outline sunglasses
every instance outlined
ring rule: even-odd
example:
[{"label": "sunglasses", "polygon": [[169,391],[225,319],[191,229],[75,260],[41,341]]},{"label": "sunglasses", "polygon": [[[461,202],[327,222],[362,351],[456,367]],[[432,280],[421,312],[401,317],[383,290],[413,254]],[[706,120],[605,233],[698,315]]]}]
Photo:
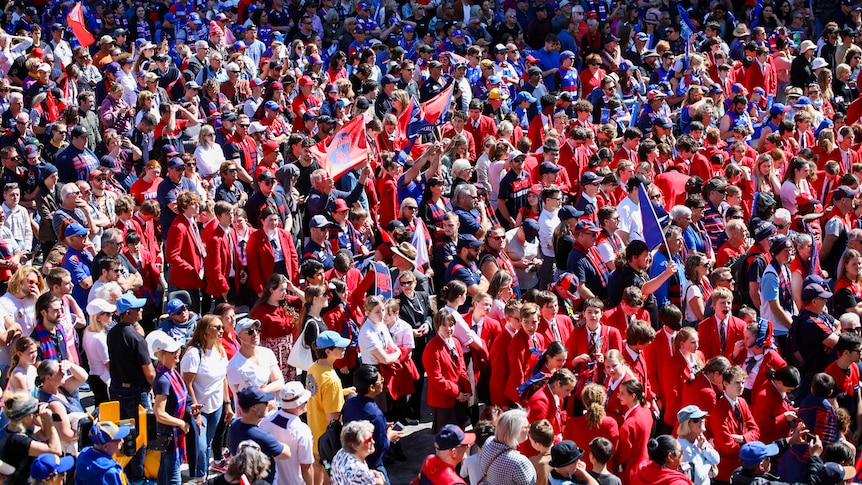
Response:
[{"label": "sunglasses", "polygon": [[247,335],[252,336],[258,334],[260,334],[261,330],[259,329],[261,328],[253,327],[246,330]]}]

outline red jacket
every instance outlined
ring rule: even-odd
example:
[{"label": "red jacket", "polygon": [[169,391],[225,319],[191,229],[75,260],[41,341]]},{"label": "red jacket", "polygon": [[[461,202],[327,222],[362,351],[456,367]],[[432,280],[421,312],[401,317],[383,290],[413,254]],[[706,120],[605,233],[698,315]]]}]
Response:
[{"label": "red jacket", "polygon": [[[536,152],[539,147],[543,146],[545,135],[545,127],[543,123],[543,118],[539,112],[530,122],[527,135],[531,142],[530,152]],[[552,115],[548,115],[549,118],[552,125]]]},{"label": "red jacket", "polygon": [[[678,422],[677,417],[677,413],[681,408],[682,397],[681,392],[685,384],[692,381],[694,376],[688,363],[681,352],[677,352],[669,361],[662,363],[661,368],[661,387],[664,398],[664,423],[675,426]],[[698,351],[697,353],[700,358],[702,363],[705,363],[702,352]]]},{"label": "red jacket", "polygon": [[647,407],[639,406],[633,410],[620,427],[620,438],[619,445],[614,455],[615,463],[623,469],[618,475],[623,483],[631,483],[632,476],[649,461],[647,450],[647,446],[653,426],[653,415]]},{"label": "red jacket", "polygon": [[480,115],[478,122],[478,128],[473,128],[473,119],[468,119],[465,125],[464,129],[470,133],[473,137],[474,143],[478,143],[484,145],[484,141],[487,135],[496,137],[497,131],[497,126],[495,121],[491,118],[485,115]]},{"label": "red jacket", "polygon": [[620,146],[620,148],[616,151],[610,168],[615,171],[617,166],[621,160],[628,160],[634,164],[635,172],[640,162],[638,158],[637,150],[633,150],[629,153],[624,146]]},{"label": "red jacket", "polygon": [[663,467],[654,462],[649,462],[631,475],[630,485],[691,485],[692,481],[682,472]]},{"label": "red jacket", "polygon": [[490,379],[490,387],[491,403],[504,409],[508,408],[512,402],[507,396],[506,389],[506,385],[509,374],[509,347],[513,338],[510,334],[508,330],[503,327],[499,337],[492,342],[490,346],[490,363],[489,367],[492,371]]},{"label": "red jacket", "polygon": [[[234,288],[238,288],[240,272],[237,268],[237,257],[235,253],[235,245],[231,243],[233,236],[229,238],[221,226],[217,225],[212,234],[205,242],[207,252],[204,262],[206,281],[206,293],[213,296],[219,297],[228,291],[230,287],[230,271],[234,269]],[[232,228],[227,231],[232,232]]]},{"label": "red jacket", "polygon": [[618,425],[622,425],[627,408],[622,403],[619,397],[619,391],[622,382],[636,378],[637,377],[628,371],[618,386],[612,390],[609,388],[610,380],[608,379],[603,383],[607,391],[608,397],[606,407],[606,414],[614,419]]},{"label": "red jacket", "polygon": [[589,459],[590,455],[589,443],[594,439],[598,437],[602,437],[610,440],[615,450],[619,442],[619,427],[617,422],[611,417],[606,415],[601,421],[598,427],[594,428],[588,428],[586,415],[576,416],[569,417],[563,430],[563,440],[573,440],[580,449],[584,450],[584,457],[582,457],[589,471],[593,468]]},{"label": "red jacket", "polygon": [[669,170],[654,177],[653,181],[665,196],[665,209],[669,211],[675,205],[682,205],[687,197],[685,187],[690,177],[684,173],[676,170]]},{"label": "red jacket", "polygon": [[[568,316],[556,314],[555,317],[556,324],[560,338],[560,343],[565,344],[569,341],[573,326],[571,320]],[[538,329],[537,333],[542,336],[547,344],[557,340],[551,330],[549,323],[540,315]]]},{"label": "red jacket", "polygon": [[[525,407],[528,415],[528,421],[531,423],[543,419],[547,419],[551,424],[553,428],[555,437],[554,442],[559,442],[562,434],[565,421],[565,412],[557,404],[549,385],[545,385],[534,393],[525,403]],[[527,446],[519,448],[525,456],[531,457],[539,453],[536,449],[529,445],[529,440],[526,441]]]},{"label": "red jacket", "polygon": [[134,292],[137,297],[142,297],[147,298],[149,303],[160,303],[156,298],[161,294],[157,292],[161,283],[160,278],[161,271],[155,259],[155,256],[151,254],[142,247],[139,252],[140,258],[140,263],[134,258],[126,247],[123,252],[130,263],[134,265],[141,277],[143,282],[141,287]]},{"label": "red jacket", "polygon": [[[569,351],[569,356],[570,362],[578,356],[587,353],[589,349],[589,339],[588,330],[586,324],[575,328],[567,342],[566,346]],[[599,331],[599,335],[601,339],[601,346],[596,350],[604,356],[611,349],[622,350],[623,340],[618,330],[608,325],[600,325]],[[603,383],[605,375],[603,364],[597,364],[595,371],[595,378],[593,382]],[[576,373],[583,369],[584,365],[580,365],[573,369]]]},{"label": "red jacket", "polygon": [[205,286],[199,272],[203,269],[203,256],[195,234],[187,217],[180,213],[174,220],[168,231],[165,245],[167,256],[167,263],[171,265],[170,278],[170,284],[179,289],[201,289]]},{"label": "red jacket", "polygon": [[725,348],[722,354],[720,344],[720,338],[717,317],[712,316],[700,322],[698,326],[699,345],[699,349],[707,360],[718,355],[723,355],[730,359],[737,341],[744,339],[743,331],[746,325],[744,321],[737,317],[728,314],[728,321]]},{"label": "red jacket", "polygon": [[762,68],[758,62],[753,62],[745,71],[743,81],[750,92],[756,87],[762,87],[765,91],[766,95],[775,95],[777,90],[777,78],[774,67],[768,61]]},{"label": "red jacket", "polygon": [[[480,337],[484,342],[486,349],[490,349],[492,343],[503,333],[503,327],[500,321],[486,316],[483,321],[481,333]],[[471,311],[462,315],[463,318],[468,325],[472,327],[472,320],[473,316]]]},{"label": "red jacket", "polygon": [[[248,287],[258,294],[262,292],[268,278],[274,273],[275,263],[273,249],[265,231],[261,229],[251,234],[249,238],[247,255],[248,263]],[[279,227],[277,231],[287,270],[287,278],[296,284],[299,278],[298,255],[290,233]]]},{"label": "red jacket", "polygon": [[466,485],[466,483],[455,470],[454,467],[443,461],[432,454],[427,457],[422,467],[421,472],[422,479],[418,482],[421,484],[429,483],[433,485]]},{"label": "red jacket", "polygon": [[[525,332],[521,331],[513,337],[508,349],[508,375],[505,387],[505,396],[513,402],[520,402],[517,389],[522,384],[529,378],[532,377],[533,369],[537,361],[538,356],[534,355],[531,350],[532,345],[530,339]],[[547,347],[544,337],[537,332],[534,336],[538,343],[538,349],[543,352]]]},{"label": "red jacket", "polygon": [[376,180],[375,187],[377,193],[379,197],[378,206],[379,214],[379,218],[378,222],[381,227],[385,227],[391,221],[397,218],[399,208],[397,192],[397,181],[387,173],[383,172]]},{"label": "red jacket", "polygon": [[[471,392],[471,386],[466,373],[464,358],[459,358],[457,362],[454,361],[448,346],[439,336],[435,335],[428,343],[422,355],[422,361],[428,377],[427,401],[429,406],[448,409],[453,407],[459,394],[463,392]],[[463,355],[462,349],[459,340],[452,338],[456,353],[459,357]]]},{"label": "red jacket", "polygon": [[784,399],[772,381],[766,380],[759,387],[754,389],[752,395],[752,413],[760,428],[760,440],[766,443],[771,443],[781,438],[786,438],[791,435],[793,422],[786,420],[784,412],[797,410],[791,404]]},{"label": "red jacket", "polygon": [[[764,352],[764,356],[757,374],[752,386],[752,391],[759,389],[767,379],[767,371],[771,369],[776,370],[786,367],[787,363],[775,349],[768,349]],[[732,360],[732,364],[745,368],[744,364],[747,359],[747,355],[744,354]]]},{"label": "red jacket", "polygon": [[672,349],[666,336],[666,333],[663,328],[656,332],[656,339],[649,345],[644,353],[646,358],[646,366],[649,373],[649,380],[652,388],[664,405],[666,402],[661,383],[660,371],[663,366],[667,365],[673,355]]},{"label": "red jacket", "polygon": [[[701,410],[713,409],[719,397],[721,397],[723,389],[719,386],[714,386],[705,374],[701,374],[696,378],[683,386],[681,403],[682,407],[692,404],[697,405]],[[706,432],[709,433],[709,428]]]},{"label": "red jacket", "polygon": [[[469,160],[474,163],[477,159],[476,142],[473,134],[469,131],[465,129],[459,134],[464,136],[467,139],[468,145]],[[451,140],[456,134],[450,122],[448,123],[442,128],[442,137],[447,138]],[[484,150],[484,142],[482,139],[482,147]]]},{"label": "red jacket", "polygon": [[732,473],[740,466],[739,455],[741,445],[731,438],[730,434],[740,434],[745,438],[745,442],[759,441],[760,437],[760,431],[746,401],[740,397],[737,401],[742,418],[742,424],[737,419],[729,400],[725,398],[718,400],[714,409],[711,413],[707,423],[713,435],[715,449],[720,453],[720,462],[718,466],[718,473],[716,480],[728,482]]},{"label": "red jacket", "polygon": [[639,381],[645,385],[645,394],[648,401],[652,401],[656,396],[652,383],[650,382],[647,361],[645,352],[641,352],[640,357],[637,361],[631,357],[627,349],[623,348],[621,352],[623,359]]},{"label": "red jacket", "polygon": [[[621,305],[606,311],[602,314],[601,322],[602,324],[617,329],[622,340],[626,340],[627,331],[629,324],[629,319],[622,310]],[[639,307],[634,314],[635,319],[650,322],[649,313],[645,310]]]}]

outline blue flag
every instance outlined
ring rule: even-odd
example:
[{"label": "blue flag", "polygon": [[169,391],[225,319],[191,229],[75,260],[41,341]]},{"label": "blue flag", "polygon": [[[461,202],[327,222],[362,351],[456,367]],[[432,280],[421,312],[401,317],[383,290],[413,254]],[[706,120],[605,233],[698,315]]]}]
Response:
[{"label": "blue flag", "polygon": [[680,19],[680,31],[682,38],[688,42],[692,34],[697,31],[687,12],[680,3],[677,3],[677,6]]},{"label": "blue flag", "polygon": [[752,29],[757,26],[759,22],[759,18],[761,14],[764,4],[763,0],[758,0],[751,14],[751,19],[750,28]]},{"label": "blue flag", "polygon": [[662,228],[660,224],[654,208],[650,199],[643,185],[638,185],[638,194],[640,211],[642,222],[644,240],[650,250],[653,250],[665,242]]}]

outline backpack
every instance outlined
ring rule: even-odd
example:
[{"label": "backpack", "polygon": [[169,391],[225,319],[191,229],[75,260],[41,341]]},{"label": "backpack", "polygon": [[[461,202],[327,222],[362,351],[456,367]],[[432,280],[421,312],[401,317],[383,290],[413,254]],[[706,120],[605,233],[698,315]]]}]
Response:
[{"label": "backpack", "polygon": [[[743,304],[754,304],[750,300],[748,282],[749,284],[747,271],[749,266],[755,259],[764,257],[761,253],[754,254],[746,253],[728,262],[728,266],[734,279],[735,283],[733,290],[734,301]],[[759,307],[755,306],[753,308],[757,309]]]},{"label": "backpack", "polygon": [[793,323],[788,332],[783,350],[783,356],[788,364],[796,366],[798,368],[803,368],[805,364],[804,358],[802,356],[801,352],[800,337],[801,339],[800,330],[801,325],[797,322]]},{"label": "backpack", "polygon": [[320,464],[326,471],[329,475],[333,460],[338,451],[342,448],[340,438],[343,425],[338,418],[331,421],[324,432],[319,439],[318,444],[318,454],[320,458]]}]

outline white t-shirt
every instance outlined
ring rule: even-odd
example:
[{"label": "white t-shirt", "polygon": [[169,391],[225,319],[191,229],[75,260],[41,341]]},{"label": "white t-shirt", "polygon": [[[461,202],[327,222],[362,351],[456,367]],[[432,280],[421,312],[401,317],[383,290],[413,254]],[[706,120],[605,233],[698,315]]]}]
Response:
[{"label": "white t-shirt", "polygon": [[235,396],[239,390],[249,387],[260,387],[270,383],[271,370],[272,366],[278,367],[278,362],[273,352],[265,347],[257,346],[255,350],[256,357],[256,361],[251,361],[238,352],[229,361],[227,367],[227,373],[228,383]]},{"label": "white t-shirt", "polygon": [[314,463],[313,448],[313,437],[310,427],[304,423],[296,416],[279,409],[265,418],[260,423],[260,428],[271,433],[277,440],[287,446],[291,452],[290,458],[276,460],[276,483],[287,485],[305,485],[301,473],[300,465],[310,465]]},{"label": "white t-shirt", "polygon": [[393,340],[398,347],[403,347],[409,349],[415,349],[415,343],[412,331],[413,330],[407,322],[399,318],[389,329],[390,334]]},{"label": "white t-shirt", "polygon": [[376,349],[386,354],[386,349],[394,346],[394,342],[387,326],[382,321],[379,325],[375,325],[371,320],[366,319],[360,329],[358,337],[358,343],[363,364],[372,365],[378,365],[376,358],[372,355],[372,351]]},{"label": "white t-shirt", "polygon": [[[22,330],[22,335],[29,336],[36,324],[35,301],[27,299],[20,299],[7,292],[0,299],[0,315],[5,316],[11,316],[13,320],[21,326]],[[11,362],[10,346],[3,346],[0,349],[0,366],[9,366]]]},{"label": "white t-shirt", "polygon": [[701,290],[698,285],[688,283],[685,287],[683,298],[684,298],[685,308],[685,313],[684,319],[690,322],[698,320],[691,307],[690,303],[694,298],[703,296]]},{"label": "white t-shirt", "polygon": [[195,159],[197,163],[200,176],[205,178],[218,173],[220,165],[226,160],[221,146],[217,144],[213,144],[211,148],[208,149],[199,144],[194,153]]},{"label": "white t-shirt", "polygon": [[227,373],[227,367],[228,361],[227,357],[214,348],[202,352],[199,347],[191,346],[186,351],[181,362],[181,372],[196,373],[192,387],[198,403],[203,405],[201,411],[206,414],[213,413],[222,407],[225,400],[224,391],[224,380]]},{"label": "white t-shirt", "polygon": [[629,242],[636,240],[644,241],[642,219],[639,205],[634,203],[629,197],[625,197],[616,208],[620,219],[618,231],[623,231],[629,233]]},{"label": "white t-shirt", "polygon": [[106,365],[110,362],[106,340],[106,332],[97,332],[85,331],[83,335],[83,347],[89,363],[90,373],[98,376],[106,385],[110,385],[110,374]]}]

